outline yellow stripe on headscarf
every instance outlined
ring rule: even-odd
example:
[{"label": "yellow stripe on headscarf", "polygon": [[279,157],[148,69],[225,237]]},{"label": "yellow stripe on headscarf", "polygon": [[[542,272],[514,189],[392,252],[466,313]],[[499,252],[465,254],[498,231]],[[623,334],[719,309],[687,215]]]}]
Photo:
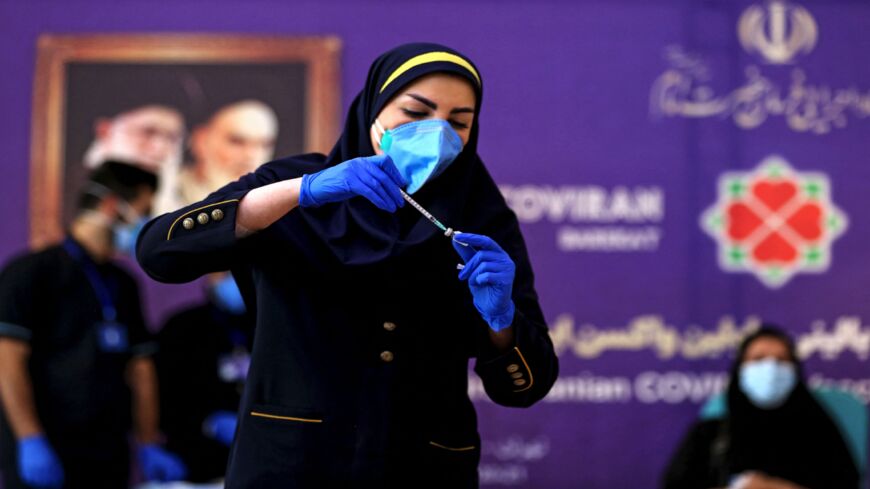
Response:
[{"label": "yellow stripe on headscarf", "polygon": [[474,77],[480,86],[480,78],[477,72],[471,64],[461,57],[451,53],[445,52],[430,52],[413,57],[397,68],[389,77],[382,86],[379,92],[380,94],[386,89],[388,85],[404,73],[413,68],[423,64],[435,62],[448,62],[456,64],[468,70]]}]

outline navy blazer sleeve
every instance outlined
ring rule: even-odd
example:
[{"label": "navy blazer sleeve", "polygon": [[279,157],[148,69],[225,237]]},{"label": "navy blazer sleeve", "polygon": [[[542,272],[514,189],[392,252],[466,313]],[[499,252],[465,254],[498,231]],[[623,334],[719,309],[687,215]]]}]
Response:
[{"label": "navy blazer sleeve", "polygon": [[238,264],[240,243],[248,238],[236,238],[236,216],[240,201],[252,189],[296,176],[288,172],[280,160],[262,166],[255,172],[249,174],[211,194],[204,200],[155,218],[146,224],[138,238],[136,250],[137,260],[150,277],[160,282],[171,283],[189,282],[207,273],[229,270]]},{"label": "navy blazer sleeve", "polygon": [[485,338],[475,368],[489,397],[498,404],[514,407],[528,407],[546,396],[558,376],[559,369],[558,362],[534,285],[534,277],[527,251],[515,214],[504,205],[504,211],[487,226],[490,235],[510,255],[516,266],[512,295],[516,311],[512,325],[515,332],[515,342],[512,348],[506,352],[496,352],[489,338]]}]

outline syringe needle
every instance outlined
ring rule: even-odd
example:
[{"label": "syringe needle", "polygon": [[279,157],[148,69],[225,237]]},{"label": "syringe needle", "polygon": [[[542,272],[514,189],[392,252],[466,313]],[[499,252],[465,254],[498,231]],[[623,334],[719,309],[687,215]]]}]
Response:
[{"label": "syringe needle", "polygon": [[457,232],[452,229],[445,226],[436,218],[412,198],[403,190],[399,189],[403,198],[423,215],[438,228],[445,232],[445,236],[452,238]]}]

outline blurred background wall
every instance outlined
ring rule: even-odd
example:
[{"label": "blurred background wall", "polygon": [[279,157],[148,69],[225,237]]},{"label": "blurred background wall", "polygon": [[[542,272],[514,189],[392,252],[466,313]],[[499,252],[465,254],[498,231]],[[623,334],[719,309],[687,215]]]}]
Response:
[{"label": "blurred background wall", "polygon": [[[480,476],[484,487],[565,488],[654,488],[663,466],[703,401],[721,387],[735,340],[762,319],[780,323],[797,336],[812,384],[835,383],[870,401],[870,265],[870,57],[870,3],[858,0],[790,2],[779,16],[765,2],[712,0],[504,1],[379,1],[177,0],[169,2],[118,0],[68,1],[0,0],[0,104],[2,108],[0,201],[3,207],[0,260],[5,261],[28,245],[30,131],[36,43],[39,34],[132,33],[222,33],[291,36],[332,35],[341,39],[341,115],[363,84],[369,64],[380,53],[402,42],[435,41],[459,49],[478,64],[485,84],[479,152],[521,220],[537,276],[538,291],[561,359],[561,378],[548,399],[527,411],[492,406],[472,377],[471,393],[479,402],[484,451]],[[172,309],[199,296],[198,286],[173,287],[149,285],[145,289],[151,324],[156,328]]]}]

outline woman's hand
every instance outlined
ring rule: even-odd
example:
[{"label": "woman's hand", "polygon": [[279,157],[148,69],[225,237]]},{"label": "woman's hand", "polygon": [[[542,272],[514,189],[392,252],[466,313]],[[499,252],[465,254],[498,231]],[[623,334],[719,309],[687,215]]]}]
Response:
[{"label": "woman's hand", "polygon": [[240,202],[236,220],[236,237],[244,237],[264,229],[298,206],[307,207],[315,207],[326,203],[342,201],[360,195],[365,197],[381,209],[391,212],[404,205],[404,200],[398,189],[406,184],[387,155],[356,158],[318,172],[298,178],[276,182],[251,190]]},{"label": "woman's hand", "polygon": [[343,201],[359,195],[364,197],[382,210],[393,212],[404,205],[404,200],[399,190],[407,184],[387,155],[378,155],[374,156],[355,158],[313,174],[303,176],[298,204],[303,207],[315,207],[328,203]]},{"label": "woman's hand", "polygon": [[467,280],[473,297],[474,305],[493,331],[497,332],[512,325],[515,309],[511,296],[516,266],[507,253],[494,241],[489,237],[468,233],[457,233],[454,237],[454,247],[466,263],[459,275],[460,280]]}]

